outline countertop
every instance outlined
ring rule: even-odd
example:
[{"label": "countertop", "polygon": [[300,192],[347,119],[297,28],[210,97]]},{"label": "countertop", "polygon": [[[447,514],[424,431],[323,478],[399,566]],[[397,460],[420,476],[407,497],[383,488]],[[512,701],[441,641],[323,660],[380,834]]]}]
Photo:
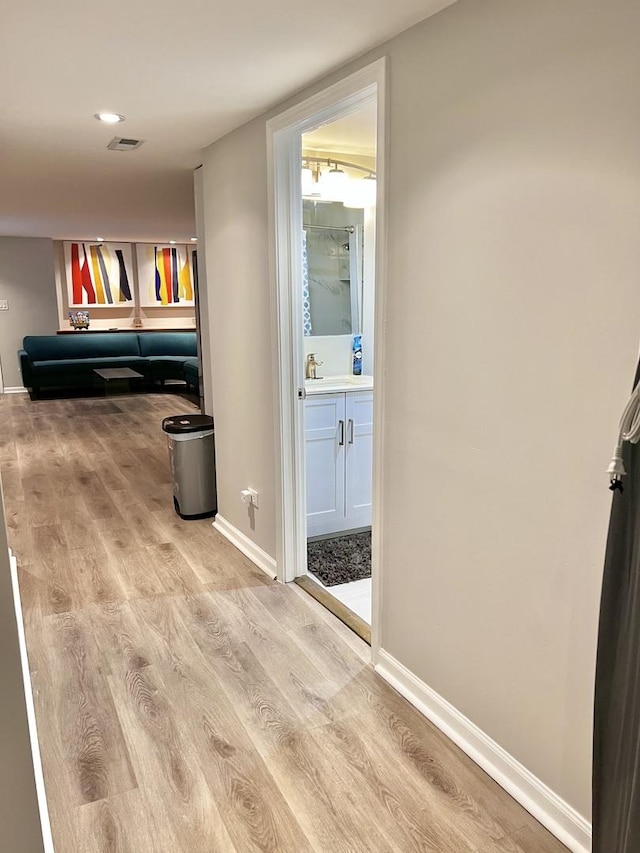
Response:
[{"label": "countertop", "polygon": [[335,376],[305,380],[305,388],[307,396],[321,394],[335,393],[349,391],[369,391],[373,390],[373,376],[369,375],[353,376],[355,375],[339,375]]}]

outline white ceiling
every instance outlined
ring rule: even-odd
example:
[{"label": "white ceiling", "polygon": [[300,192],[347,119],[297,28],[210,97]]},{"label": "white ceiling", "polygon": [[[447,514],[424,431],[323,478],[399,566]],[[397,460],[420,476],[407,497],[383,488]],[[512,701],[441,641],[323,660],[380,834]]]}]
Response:
[{"label": "white ceiling", "polygon": [[322,126],[304,134],[302,138],[303,150],[312,150],[317,153],[322,152],[363,156],[368,158],[375,157],[376,135],[376,118],[377,112],[375,102],[371,102],[350,114],[333,122]]},{"label": "white ceiling", "polygon": [[[455,0],[325,0],[320,6],[295,0],[181,0],[112,0],[106,4],[89,0],[31,3],[20,0],[0,0],[0,235],[126,240],[188,240],[193,233],[192,169],[198,165],[200,149],[333,68],[451,4]],[[115,134],[147,140],[138,151],[124,153],[107,151],[105,146]],[[100,124],[91,116],[101,110],[120,112],[128,121],[115,127]]]}]

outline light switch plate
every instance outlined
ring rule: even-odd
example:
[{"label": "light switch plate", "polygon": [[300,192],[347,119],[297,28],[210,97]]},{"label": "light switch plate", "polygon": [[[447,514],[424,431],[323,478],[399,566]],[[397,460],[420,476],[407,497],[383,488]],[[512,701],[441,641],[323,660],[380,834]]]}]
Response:
[{"label": "light switch plate", "polygon": [[5,310],[5,311],[9,310],[8,301],[9,300],[4,299],[0,299],[0,310]]}]

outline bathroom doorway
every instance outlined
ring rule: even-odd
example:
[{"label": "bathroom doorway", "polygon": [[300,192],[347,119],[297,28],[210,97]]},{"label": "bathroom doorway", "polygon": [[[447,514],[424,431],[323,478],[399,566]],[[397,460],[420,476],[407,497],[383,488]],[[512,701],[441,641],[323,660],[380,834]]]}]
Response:
[{"label": "bathroom doorway", "polygon": [[381,236],[383,224],[383,109],[384,59],[269,122],[269,138],[274,167],[272,184],[274,265],[275,336],[277,344],[281,496],[277,561],[280,581],[296,581],[371,644],[376,654],[381,560],[381,542],[376,495],[380,495],[381,444],[376,415],[381,411],[377,377],[382,375],[382,274],[384,269]]},{"label": "bathroom doorway", "polygon": [[371,548],[373,443],[375,258],[376,148],[376,98],[372,97],[348,114],[301,135],[303,246],[303,324],[306,398],[304,403],[307,542],[307,570],[302,585],[368,641],[371,622]]}]

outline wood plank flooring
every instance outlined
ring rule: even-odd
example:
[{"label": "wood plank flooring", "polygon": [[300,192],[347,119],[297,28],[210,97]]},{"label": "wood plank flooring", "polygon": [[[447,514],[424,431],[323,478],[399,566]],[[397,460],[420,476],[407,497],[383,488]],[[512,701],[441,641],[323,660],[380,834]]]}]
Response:
[{"label": "wood plank flooring", "polygon": [[24,396],[1,396],[0,461],[11,545],[17,555],[41,749],[56,853],[410,853],[415,850],[448,853],[561,853],[564,848],[472,762],[371,671],[365,644],[297,587],[275,584],[213,530],[208,521],[184,522],[173,513],[166,447],[159,426],[164,415],[194,409],[180,397],[162,394],[114,398],[30,401]]}]

